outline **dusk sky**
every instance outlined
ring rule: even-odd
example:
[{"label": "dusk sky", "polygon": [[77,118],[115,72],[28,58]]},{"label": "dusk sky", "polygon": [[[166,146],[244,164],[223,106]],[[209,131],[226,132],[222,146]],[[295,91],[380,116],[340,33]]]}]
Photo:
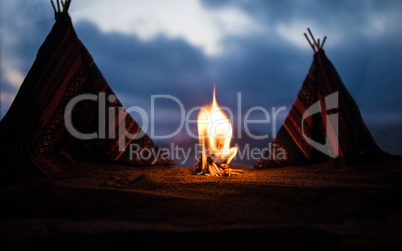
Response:
[{"label": "dusk sky", "polygon": [[[72,0],[69,12],[79,38],[89,51],[108,82],[125,107],[138,106],[151,114],[151,95],[164,94],[176,97],[188,112],[191,108],[211,103],[214,83],[219,105],[230,108],[234,113],[233,125],[236,132],[238,121],[238,93],[240,93],[242,116],[251,108],[258,106],[269,110],[285,106],[287,110],[279,115],[277,125],[278,129],[297,95],[313,59],[313,52],[303,34],[309,26],[316,38],[327,37],[324,49],[360,108],[363,118],[380,147],[393,154],[402,154],[402,0],[280,1],[252,0],[224,1],[208,0],[149,0],[145,1],[101,0]],[[37,52],[54,23],[54,14],[49,0],[0,0],[1,21],[0,25],[1,65],[1,118],[5,115],[34,60]],[[171,100],[155,100],[154,126],[156,135],[168,134],[175,131],[180,124],[180,106]],[[185,145],[192,141],[184,129],[174,139],[154,140],[162,146],[167,146],[172,142]],[[270,133],[272,125],[256,124],[251,126],[255,133]],[[269,143],[272,138],[250,143],[259,146]],[[255,119],[263,118],[262,112],[254,111],[250,116]],[[140,117],[132,114],[141,124]],[[194,112],[192,119],[197,118]],[[196,132],[195,124],[192,129]]]}]

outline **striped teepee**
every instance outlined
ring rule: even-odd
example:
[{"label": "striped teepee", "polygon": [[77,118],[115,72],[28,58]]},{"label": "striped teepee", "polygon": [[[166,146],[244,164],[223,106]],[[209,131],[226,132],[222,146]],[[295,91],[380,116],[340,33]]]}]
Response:
[{"label": "striped teepee", "polygon": [[253,168],[263,168],[316,163],[323,162],[330,160],[346,165],[356,162],[377,160],[382,158],[385,154],[378,146],[370,133],[361,116],[358,106],[346,88],[335,68],[322,49],[326,36],[320,45],[320,40],[315,40],[309,29],[313,42],[305,35],[315,53],[313,62],[298,94],[284,122],[270,146],[258,163]]},{"label": "striped teepee", "polygon": [[[61,2],[57,1],[57,9],[52,1],[56,21],[50,33],[38,51],[36,59],[20,88],[9,110],[0,123],[1,143],[2,147],[0,172],[5,173],[14,173],[21,171],[21,167],[34,166],[46,174],[50,175],[61,172],[67,167],[66,163],[90,151],[99,159],[134,165],[151,165],[155,164],[170,165],[175,164],[142,130],[130,115],[120,116],[126,112],[99,70],[90,54],[78,38],[74,30],[68,11],[71,1]],[[71,122],[76,130],[84,134],[99,133],[100,121],[104,121],[109,127],[104,129],[106,135],[89,140],[80,139],[72,135],[66,128],[66,117],[71,118]],[[110,98],[102,103],[100,99],[82,101],[69,108],[69,101],[81,94],[86,94],[98,97],[102,96]],[[135,150],[139,153],[142,149],[145,154],[129,154],[129,144],[136,144]],[[124,128],[127,133],[123,135],[117,130]],[[111,110],[115,113],[105,112]]]}]

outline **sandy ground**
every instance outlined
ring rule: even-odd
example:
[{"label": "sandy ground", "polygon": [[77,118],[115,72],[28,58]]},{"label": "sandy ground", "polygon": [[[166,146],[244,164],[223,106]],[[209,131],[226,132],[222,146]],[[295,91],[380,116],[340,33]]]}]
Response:
[{"label": "sandy ground", "polygon": [[66,245],[75,245],[79,242],[90,242],[103,245],[107,241],[115,247],[119,244],[134,246],[184,248],[194,250],[210,248],[238,249],[243,248],[281,249],[318,248],[324,250],[383,250],[398,249],[402,247],[402,160],[390,160],[383,163],[369,166],[352,166],[346,169],[337,169],[326,164],[263,170],[253,170],[236,166],[244,170],[243,174],[230,177],[213,177],[194,175],[191,168],[144,167],[138,168],[112,164],[79,163],[66,173],[53,178],[34,178],[4,183],[0,187],[0,241],[27,244],[42,244],[56,243]]}]

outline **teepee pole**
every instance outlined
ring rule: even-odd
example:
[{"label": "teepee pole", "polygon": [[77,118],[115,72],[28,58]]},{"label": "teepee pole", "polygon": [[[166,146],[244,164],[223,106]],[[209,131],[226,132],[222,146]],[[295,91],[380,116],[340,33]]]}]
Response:
[{"label": "teepee pole", "polygon": [[304,33],[304,35],[312,48],[315,53],[316,53],[316,50],[314,46],[311,42],[306,33]]},{"label": "teepee pole", "polygon": [[57,12],[56,8],[54,4],[53,0],[50,0],[51,3],[55,13]]},{"label": "teepee pole", "polygon": [[60,5],[59,0],[56,0],[57,5],[57,9],[59,13],[60,11]]},{"label": "teepee pole", "polygon": [[326,36],[325,36],[322,42],[321,47],[322,49],[327,38]]},{"label": "teepee pole", "polygon": [[[70,5],[71,4],[71,0],[56,0],[57,5],[57,9],[56,10],[56,6],[53,1],[54,0],[50,0],[51,3],[54,11],[56,13],[67,13]],[[61,2],[62,8],[61,10],[60,6],[60,2]]]},{"label": "teepee pole", "polygon": [[67,13],[71,2],[71,0],[65,0],[63,11],[63,13]]},{"label": "teepee pole", "polygon": [[317,43],[310,29],[311,28],[307,28],[308,31],[314,43],[317,47],[318,48],[320,48]]}]

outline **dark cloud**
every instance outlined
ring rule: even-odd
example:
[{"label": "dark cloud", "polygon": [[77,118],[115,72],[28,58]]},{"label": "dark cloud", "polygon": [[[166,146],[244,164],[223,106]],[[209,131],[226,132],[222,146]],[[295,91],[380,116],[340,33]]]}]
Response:
[{"label": "dark cloud", "polygon": [[[117,33],[102,33],[95,25],[86,22],[76,24],[75,28],[79,37],[93,56],[96,63],[109,83],[120,98],[126,107],[139,106],[150,114],[152,95],[164,94],[176,97],[181,102],[183,106],[189,109],[194,106],[203,105],[207,98],[199,93],[205,90],[208,94],[212,93],[212,80],[208,74],[208,60],[201,51],[181,39],[169,39],[163,36],[159,36],[149,41],[143,41],[134,35],[128,35]],[[155,131],[163,131],[166,136],[180,126],[180,104],[170,98],[156,98],[154,104]],[[132,114],[134,118],[141,119],[137,114]],[[170,112],[170,116],[165,115]]]},{"label": "dark cloud", "polygon": [[360,0],[350,1],[346,0],[334,1],[294,1],[290,0],[278,1],[252,0],[223,0],[219,1],[213,0],[201,0],[205,7],[210,8],[221,8],[229,6],[236,6],[247,12],[252,16],[260,21],[268,24],[289,23],[300,20],[307,21],[314,23],[323,28],[328,29],[336,28],[342,30],[350,35],[362,28],[374,18],[382,15],[386,18],[397,18],[386,16],[389,14],[398,13],[402,13],[402,2],[397,0],[386,0],[382,1],[370,0]]},{"label": "dark cloud", "polygon": [[44,39],[49,32],[54,22],[53,13],[49,6],[42,1],[35,0],[31,1],[25,2],[19,1],[1,1],[1,19],[0,28],[2,32],[0,39],[3,48],[2,49],[1,57],[5,62],[10,61],[14,62],[19,69],[25,73],[27,73],[36,55],[39,46],[43,43]]},{"label": "dark cloud", "polygon": [[[97,64],[109,82],[113,85],[120,91],[125,92],[129,91],[135,95],[148,96],[159,93],[175,94],[179,92],[185,92],[188,94],[197,87],[209,81],[207,71],[208,65],[208,61],[200,49],[197,49],[181,39],[169,39],[163,36],[159,36],[149,41],[143,41],[134,35],[127,35],[119,33],[102,33],[95,25],[86,22],[76,24],[75,27],[79,37],[83,42],[93,56]],[[198,100],[196,93],[194,93],[194,97],[187,95],[183,98],[184,102]]]}]

